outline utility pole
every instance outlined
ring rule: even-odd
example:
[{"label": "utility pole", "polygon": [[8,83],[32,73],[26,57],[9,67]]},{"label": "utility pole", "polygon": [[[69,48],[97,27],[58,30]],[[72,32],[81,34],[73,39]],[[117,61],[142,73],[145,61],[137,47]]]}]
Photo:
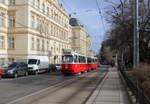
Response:
[{"label": "utility pole", "polygon": [[133,61],[134,69],[139,63],[139,31],[138,16],[139,13],[138,10],[139,12],[138,7],[139,0],[133,0],[133,15],[134,29],[134,34],[133,39],[134,39],[133,43],[134,41],[133,46],[134,50],[133,51]]}]

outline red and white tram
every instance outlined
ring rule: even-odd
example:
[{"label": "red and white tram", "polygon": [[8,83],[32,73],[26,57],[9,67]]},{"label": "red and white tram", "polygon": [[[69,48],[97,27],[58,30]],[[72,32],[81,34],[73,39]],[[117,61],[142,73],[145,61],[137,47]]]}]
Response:
[{"label": "red and white tram", "polygon": [[88,71],[92,69],[96,69],[97,68],[99,63],[98,62],[96,57],[91,57],[87,56],[89,57],[86,56],[71,50],[63,50],[62,60],[61,71],[61,72],[65,74],[69,73],[67,74],[72,74],[84,72]]}]

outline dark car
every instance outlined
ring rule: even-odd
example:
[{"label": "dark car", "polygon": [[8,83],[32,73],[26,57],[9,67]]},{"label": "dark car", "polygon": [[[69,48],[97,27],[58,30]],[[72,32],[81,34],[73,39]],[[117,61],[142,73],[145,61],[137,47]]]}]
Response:
[{"label": "dark car", "polygon": [[3,68],[0,68],[0,78],[1,80],[1,76],[5,73],[4,72]]},{"label": "dark car", "polygon": [[28,67],[26,63],[22,62],[15,62],[11,64],[6,68],[5,68],[3,76],[6,77],[13,77],[17,78],[19,76],[27,76],[28,74]]},{"label": "dark car", "polygon": [[61,64],[55,64],[56,68],[56,71],[60,71],[61,69]]},{"label": "dark car", "polygon": [[61,69],[61,64],[50,64],[49,66],[49,70],[52,72],[60,71]]}]

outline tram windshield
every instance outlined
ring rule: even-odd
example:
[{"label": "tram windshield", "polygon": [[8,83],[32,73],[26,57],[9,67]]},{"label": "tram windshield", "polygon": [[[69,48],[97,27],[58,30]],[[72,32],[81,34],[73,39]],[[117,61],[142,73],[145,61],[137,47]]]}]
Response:
[{"label": "tram windshield", "polygon": [[71,55],[64,55],[62,58],[63,63],[73,63],[73,56]]}]

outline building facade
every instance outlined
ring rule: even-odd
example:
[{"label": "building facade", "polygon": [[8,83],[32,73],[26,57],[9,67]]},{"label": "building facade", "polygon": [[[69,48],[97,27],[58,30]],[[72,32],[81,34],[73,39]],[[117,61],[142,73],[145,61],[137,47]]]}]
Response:
[{"label": "building facade", "polygon": [[71,47],[70,43],[71,31],[72,28],[69,24],[69,16],[65,11],[62,5],[61,5],[55,0],[0,0],[0,64],[2,64],[7,61],[11,61],[19,59],[27,59],[28,56],[35,55],[45,55],[49,56],[50,62],[51,63],[60,63],[61,59],[61,54],[63,49],[70,49]]},{"label": "building facade", "polygon": [[72,27],[72,37],[71,48],[74,50],[76,50],[82,53],[82,54],[89,55],[90,57],[91,53],[91,39],[90,35],[86,32],[82,24],[81,26],[79,22],[76,18],[71,18],[70,20],[70,24]]}]

